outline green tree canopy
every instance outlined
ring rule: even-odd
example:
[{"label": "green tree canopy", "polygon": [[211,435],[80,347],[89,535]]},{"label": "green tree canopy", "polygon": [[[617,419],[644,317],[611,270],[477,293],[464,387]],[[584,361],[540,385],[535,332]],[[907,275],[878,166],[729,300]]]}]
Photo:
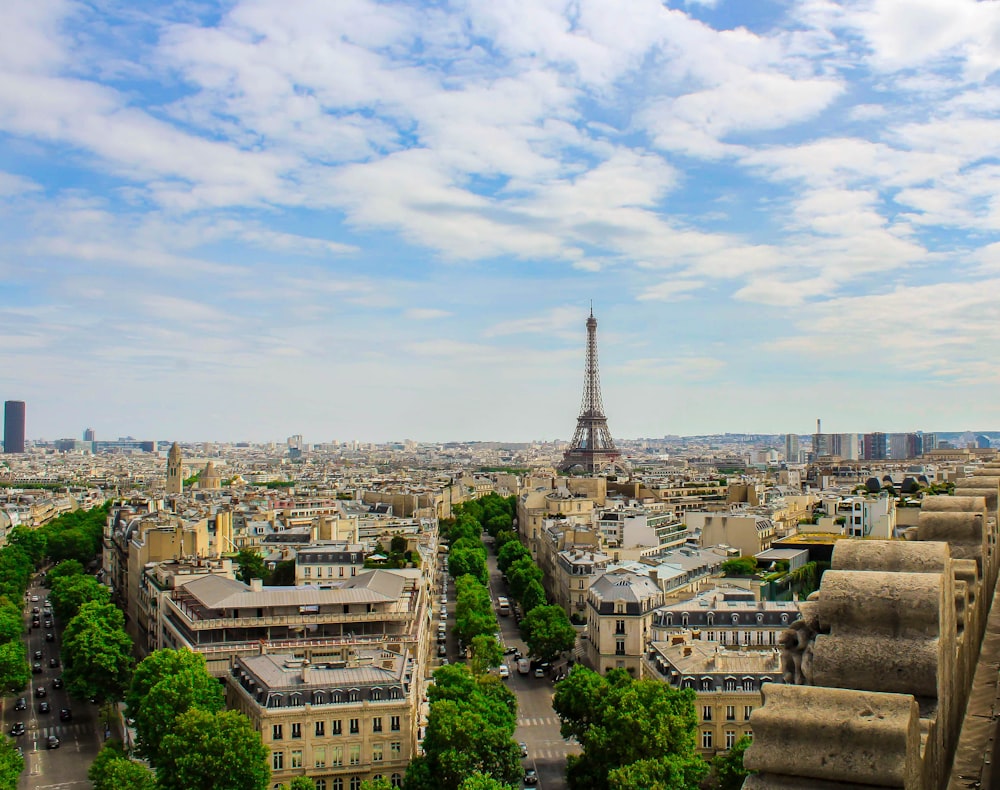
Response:
[{"label": "green tree canopy", "polygon": [[132,761],[125,754],[120,740],[109,740],[100,751],[88,770],[88,777],[93,784],[95,790],[155,790],[155,775],[144,765]]},{"label": "green tree canopy", "polygon": [[480,634],[473,638],[471,644],[471,660],[470,664],[472,672],[476,675],[486,674],[491,668],[499,666],[503,659],[502,646],[492,634]]},{"label": "green tree canopy", "polygon": [[532,581],[542,582],[543,574],[541,570],[529,556],[523,556],[512,563],[507,572],[511,593],[518,601],[522,600],[525,591]]},{"label": "green tree canopy", "polygon": [[465,779],[460,785],[458,790],[515,790],[515,786],[507,783],[502,782],[488,775],[477,771]]},{"label": "green tree canopy", "polygon": [[490,517],[485,524],[485,529],[487,533],[494,537],[502,531],[511,529],[513,521],[510,515],[505,512],[501,512]]},{"label": "green tree canopy", "polygon": [[46,573],[46,582],[47,586],[51,587],[57,579],[70,576],[83,575],[85,572],[84,566],[78,560],[70,559],[61,562]]},{"label": "green tree canopy", "polygon": [[752,557],[740,557],[724,561],[721,566],[723,573],[727,576],[746,576],[753,575],[756,570],[756,560]]},{"label": "green tree canopy", "polygon": [[486,675],[477,679],[463,665],[449,665],[435,671],[435,685],[429,690],[430,712],[423,746],[425,754],[412,761],[406,777],[406,787],[410,790],[430,790],[434,788],[457,790],[464,780],[477,772],[493,777],[503,783],[512,784],[520,778],[520,750],[512,738],[516,724],[516,697],[494,676]]},{"label": "green tree canopy", "polygon": [[495,632],[497,623],[489,590],[473,575],[463,575],[456,582],[456,608],[455,629],[460,639],[467,645],[471,645],[475,637],[484,634],[491,634]]},{"label": "green tree canopy", "polygon": [[0,598],[0,644],[21,639],[24,631],[24,622],[21,607],[7,598]]},{"label": "green tree canopy", "polygon": [[547,604],[547,600],[545,592],[540,582],[536,580],[532,580],[528,585],[521,598],[521,602],[523,611],[529,613],[538,606],[543,606]]},{"label": "green tree canopy", "polygon": [[199,668],[188,668],[163,677],[152,687],[142,701],[135,715],[135,725],[140,753],[147,757],[154,766],[160,762],[159,746],[179,715],[194,707],[212,713],[224,709],[223,691],[218,681],[210,676],[203,666]]},{"label": "green tree canopy", "polygon": [[497,560],[498,567],[503,573],[507,573],[515,561],[524,558],[531,559],[530,551],[515,537],[515,539],[506,541],[502,547],[498,549]]},{"label": "green tree canopy", "polygon": [[751,739],[744,735],[727,751],[718,753],[712,760],[710,778],[712,790],[740,790],[748,773],[743,764],[744,753],[751,743]]},{"label": "green tree canopy", "polygon": [[262,556],[256,549],[241,549],[235,559],[235,563],[240,567],[236,575],[239,580],[247,584],[254,578],[263,579],[268,575],[268,572]]},{"label": "green tree canopy", "polygon": [[68,623],[63,636],[62,653],[65,669],[63,674],[68,692],[76,698],[96,697],[100,702],[122,699],[130,681],[132,662],[132,641],[124,629],[124,618],[120,610],[113,605],[92,601],[82,605],[77,615]]},{"label": "green tree canopy", "polygon": [[24,759],[13,740],[4,735],[0,735],[0,788],[17,788],[19,779],[25,765]]},{"label": "green tree canopy", "polygon": [[44,532],[20,525],[8,532],[6,540],[8,545],[16,546],[23,550],[30,559],[33,565],[37,565],[46,554],[47,542]]},{"label": "green tree canopy", "polygon": [[0,692],[4,695],[17,693],[24,689],[30,681],[31,674],[27,659],[27,650],[24,642],[18,640],[0,644]]},{"label": "green tree canopy", "polygon": [[552,661],[563,651],[571,650],[575,646],[576,632],[561,606],[554,605],[536,607],[525,615],[520,627],[522,637],[527,645],[531,655],[545,661]]},{"label": "green tree canopy", "polygon": [[485,585],[488,578],[488,574],[485,549],[480,546],[476,548],[458,548],[449,552],[448,566],[450,575],[455,578],[467,575],[471,575]]},{"label": "green tree canopy", "polygon": [[159,748],[160,761],[157,766],[157,790],[233,790],[267,790],[270,783],[269,753],[247,717],[237,711],[224,711],[213,713],[193,708],[175,718],[173,730],[165,736]]},{"label": "green tree canopy", "polygon": [[575,737],[583,748],[583,754],[569,757],[567,777],[571,790],[608,790],[637,790],[641,788],[660,788],[674,790],[696,790],[709,767],[697,753],[695,741],[697,722],[694,706],[695,694],[690,689],[679,690],[655,680],[634,680],[623,670],[612,670],[603,677],[583,667],[575,667],[566,679],[557,684],[553,705],[562,722],[563,737]]},{"label": "green tree canopy", "polygon": [[499,553],[506,544],[512,541],[519,541],[517,534],[511,530],[502,530],[495,536],[494,543],[495,550],[499,558]]},{"label": "green tree canopy", "polygon": [[68,622],[74,618],[83,604],[93,602],[104,604],[111,604],[110,589],[101,584],[92,576],[82,574],[57,577],[53,582],[49,597],[54,613],[64,622]]}]

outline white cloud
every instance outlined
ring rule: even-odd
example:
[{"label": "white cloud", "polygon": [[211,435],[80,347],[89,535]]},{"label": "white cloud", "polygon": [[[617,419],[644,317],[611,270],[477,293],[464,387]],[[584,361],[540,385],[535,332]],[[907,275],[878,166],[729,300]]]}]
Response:
[{"label": "white cloud", "polygon": [[434,320],[451,316],[452,312],[434,308],[412,308],[404,311],[404,317],[411,320],[419,321]]},{"label": "white cloud", "polygon": [[701,289],[706,284],[702,281],[694,280],[667,280],[655,285],[648,286],[636,298],[641,301],[659,301],[668,302],[691,298],[691,292]]}]

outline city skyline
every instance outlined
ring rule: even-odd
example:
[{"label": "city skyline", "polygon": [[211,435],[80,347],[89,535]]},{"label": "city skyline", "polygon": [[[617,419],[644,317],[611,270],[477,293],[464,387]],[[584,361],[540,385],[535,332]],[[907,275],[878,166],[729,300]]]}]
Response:
[{"label": "city skyline", "polygon": [[28,438],[131,434],[211,440],[280,440],[290,432],[324,439],[509,440],[572,437],[584,370],[585,324],[591,298],[600,323],[603,400],[612,437],[692,435],[734,431],[808,435],[819,414],[830,432],[976,430],[1000,423],[993,352],[1000,346],[1000,213],[996,169],[1000,4],[958,0],[739,3],[732,0],[551,4],[475,0],[459,4],[239,0],[230,4],[166,3],[143,9],[48,0],[12,7],[4,36],[0,98],[0,360],[5,398],[28,403]]}]

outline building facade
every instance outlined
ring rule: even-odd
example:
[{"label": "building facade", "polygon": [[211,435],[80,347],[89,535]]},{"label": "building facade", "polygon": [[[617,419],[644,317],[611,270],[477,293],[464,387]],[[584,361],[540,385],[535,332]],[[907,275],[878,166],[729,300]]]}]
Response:
[{"label": "building facade", "polygon": [[11,400],[5,402],[4,415],[4,454],[19,454],[25,452],[25,439],[26,409],[25,402]]}]

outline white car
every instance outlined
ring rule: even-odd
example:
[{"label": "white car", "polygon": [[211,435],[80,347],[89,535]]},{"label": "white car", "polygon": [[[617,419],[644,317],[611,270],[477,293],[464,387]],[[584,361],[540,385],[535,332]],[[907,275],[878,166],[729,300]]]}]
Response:
[{"label": "white car", "polygon": [[506,664],[501,664],[498,669],[499,677],[503,679],[509,678],[510,674],[509,669]]}]

